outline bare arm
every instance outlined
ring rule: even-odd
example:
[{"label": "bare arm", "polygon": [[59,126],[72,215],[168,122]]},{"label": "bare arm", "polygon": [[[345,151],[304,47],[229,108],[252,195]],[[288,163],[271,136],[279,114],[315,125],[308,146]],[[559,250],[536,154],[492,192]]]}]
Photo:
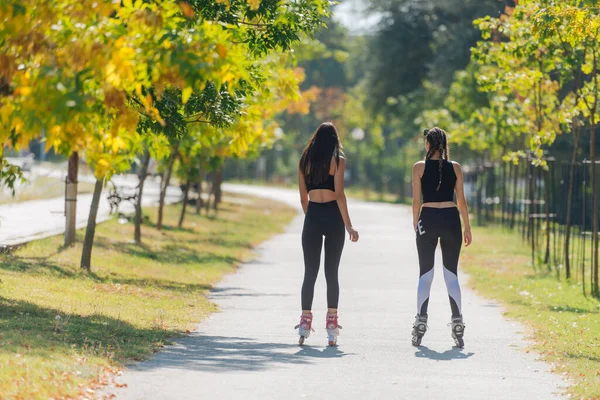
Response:
[{"label": "bare arm", "polygon": [[416,232],[417,229],[418,220],[421,207],[421,179],[424,167],[422,162],[418,162],[413,165],[412,179],[413,197],[412,201],[413,219],[413,227]]},{"label": "bare arm", "polygon": [[457,179],[455,187],[457,198],[457,204],[458,208],[463,220],[464,228],[464,240],[465,246],[469,246],[472,241],[471,228],[470,224],[468,208],[464,192],[464,182],[462,170],[461,165],[453,161],[453,166]]},{"label": "bare arm", "polygon": [[339,165],[336,170],[334,178],[335,191],[337,203],[341,213],[346,229],[350,236],[350,241],[358,241],[358,232],[353,228],[351,220],[349,215],[346,196],[344,190],[344,177],[346,162],[345,158],[340,158]]},{"label": "bare arm", "polygon": [[304,214],[306,214],[309,200],[308,192],[303,171],[299,169],[298,180],[299,188],[300,200]]}]

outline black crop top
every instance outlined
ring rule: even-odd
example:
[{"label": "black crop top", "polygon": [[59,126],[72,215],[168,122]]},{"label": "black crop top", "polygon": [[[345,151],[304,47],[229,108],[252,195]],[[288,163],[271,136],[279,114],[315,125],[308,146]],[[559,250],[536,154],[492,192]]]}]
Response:
[{"label": "black crop top", "polygon": [[439,160],[425,160],[425,169],[422,177],[421,178],[421,186],[423,197],[423,203],[432,202],[439,202],[454,201],[454,191],[457,178],[451,161],[442,160],[442,179],[439,191],[437,189],[439,182],[440,173],[439,168]]},{"label": "black crop top", "polygon": [[334,192],[335,192],[334,177],[334,175],[328,175],[327,179],[323,182],[319,184],[310,184],[306,178],[305,179],[307,190],[309,193],[311,190],[322,189],[330,190]]}]

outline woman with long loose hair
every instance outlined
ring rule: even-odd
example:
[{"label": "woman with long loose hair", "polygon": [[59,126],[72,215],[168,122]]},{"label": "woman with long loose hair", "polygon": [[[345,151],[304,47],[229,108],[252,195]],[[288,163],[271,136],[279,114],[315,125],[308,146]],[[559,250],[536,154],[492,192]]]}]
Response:
[{"label": "woman with long loose hair", "polygon": [[[417,314],[413,325],[412,342],[413,346],[419,346],[427,328],[427,311],[431,286],[433,280],[435,251],[439,240],[443,261],[443,271],[449,297],[452,314],[451,319],[451,334],[457,347],[463,348],[464,325],[461,307],[461,292],[457,275],[458,263],[462,242],[467,246],[471,245],[472,238],[467,205],[464,194],[462,167],[456,162],[449,160],[449,147],[446,133],[442,128],[435,127],[424,131],[426,142],[426,156],[424,161],[417,162],[413,168],[413,227],[416,233],[416,241],[419,259],[420,273],[417,294]],[[464,233],[461,228],[461,215],[464,223]],[[454,193],[458,202],[454,203]],[[421,194],[424,198],[421,205]]]},{"label": "woman with long loose hair", "polygon": [[323,122],[310,138],[302,154],[299,165],[299,188],[301,202],[305,215],[302,237],[305,271],[301,294],[302,312],[300,323],[295,327],[299,329],[299,342],[301,346],[312,331],[312,305],[314,294],[314,288],[319,271],[322,247],[325,253],[324,262],[325,275],[327,283],[327,306],[326,327],[329,345],[336,345],[339,329],[337,312],[339,295],[338,271],[345,238],[345,229],[348,233],[351,241],[356,242],[359,238],[358,232],[353,228],[349,215],[344,189],[344,175],[346,164],[341,143],[335,125]]}]

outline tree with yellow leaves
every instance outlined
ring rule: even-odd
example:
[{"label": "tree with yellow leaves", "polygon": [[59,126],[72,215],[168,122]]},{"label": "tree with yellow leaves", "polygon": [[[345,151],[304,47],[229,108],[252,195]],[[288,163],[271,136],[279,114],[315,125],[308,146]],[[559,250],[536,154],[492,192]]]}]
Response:
[{"label": "tree with yellow leaves", "polygon": [[[232,126],[244,115],[262,115],[261,111],[246,105],[247,100],[260,91],[263,73],[260,69],[261,60],[274,50],[285,51],[304,34],[311,34],[320,25],[320,18],[328,13],[328,2],[324,0],[308,0],[286,4],[275,0],[252,1],[237,0],[180,2],[161,0],[150,2],[126,0],[120,2],[89,0],[13,1],[0,5],[0,37],[3,50],[0,65],[0,145],[21,148],[45,131],[46,146],[66,156],[83,151],[100,183],[106,176],[122,170],[140,147],[141,138],[150,134],[163,134],[175,144],[186,133],[189,124],[204,123],[218,127]],[[235,153],[243,153],[246,146],[255,140],[250,125],[240,125],[237,136],[228,142]],[[89,270],[89,257],[83,256],[81,266]],[[98,183],[94,198],[99,198],[102,184]],[[95,209],[90,211],[90,221],[95,221]],[[87,246],[83,253],[91,253],[91,246]]]}]

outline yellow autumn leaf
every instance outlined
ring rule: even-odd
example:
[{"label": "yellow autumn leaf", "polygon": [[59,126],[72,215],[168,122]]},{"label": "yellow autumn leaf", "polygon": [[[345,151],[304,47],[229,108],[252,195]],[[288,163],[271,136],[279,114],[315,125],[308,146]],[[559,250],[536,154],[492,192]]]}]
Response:
[{"label": "yellow autumn leaf", "polygon": [[32,90],[31,87],[27,86],[23,86],[15,89],[14,94],[17,95],[21,95],[26,96],[30,94],[31,94]]},{"label": "yellow autumn leaf", "polygon": [[12,129],[14,129],[15,133],[16,134],[20,134],[24,125],[24,124],[23,120],[17,117],[15,117],[12,122]]},{"label": "yellow autumn leaf", "polygon": [[179,3],[179,7],[180,7],[185,17],[190,18],[194,17],[195,14],[193,9],[190,4],[189,4],[186,2],[183,2]]},{"label": "yellow autumn leaf", "polygon": [[235,73],[231,72],[229,66],[224,66],[221,70],[221,81],[225,83],[229,82],[234,81],[236,77]]},{"label": "yellow autumn leaf", "polygon": [[141,98],[143,96],[142,89],[142,85],[141,83],[137,83],[135,87],[135,89],[137,96]]},{"label": "yellow autumn leaf", "polygon": [[132,0],[123,0],[123,5],[126,7],[132,7],[133,5]]},{"label": "yellow autumn leaf", "polygon": [[46,153],[50,151],[53,146],[53,142],[46,140],[44,147],[44,152]]},{"label": "yellow autumn leaf", "polygon": [[120,149],[124,149],[127,147],[125,142],[119,137],[118,136],[113,140],[112,145],[112,151],[115,155]]},{"label": "yellow autumn leaf", "polygon": [[227,55],[227,49],[223,44],[219,44],[215,47],[217,48],[217,52],[220,58],[225,58]]},{"label": "yellow autumn leaf", "polygon": [[256,10],[259,8],[261,1],[262,0],[248,0],[248,4],[250,5],[251,9]]},{"label": "yellow autumn leaf", "polygon": [[192,88],[190,87],[186,87],[182,92],[182,103],[185,104],[186,104],[191,96],[192,92]]},{"label": "yellow autumn leaf", "polygon": [[14,107],[15,106],[10,103],[5,103],[0,109],[0,116],[2,121],[4,122],[8,121],[10,116],[14,111]]},{"label": "yellow autumn leaf", "polygon": [[110,163],[105,159],[103,158],[97,161],[94,172],[94,176],[98,179],[102,179],[107,173],[110,167]]}]

